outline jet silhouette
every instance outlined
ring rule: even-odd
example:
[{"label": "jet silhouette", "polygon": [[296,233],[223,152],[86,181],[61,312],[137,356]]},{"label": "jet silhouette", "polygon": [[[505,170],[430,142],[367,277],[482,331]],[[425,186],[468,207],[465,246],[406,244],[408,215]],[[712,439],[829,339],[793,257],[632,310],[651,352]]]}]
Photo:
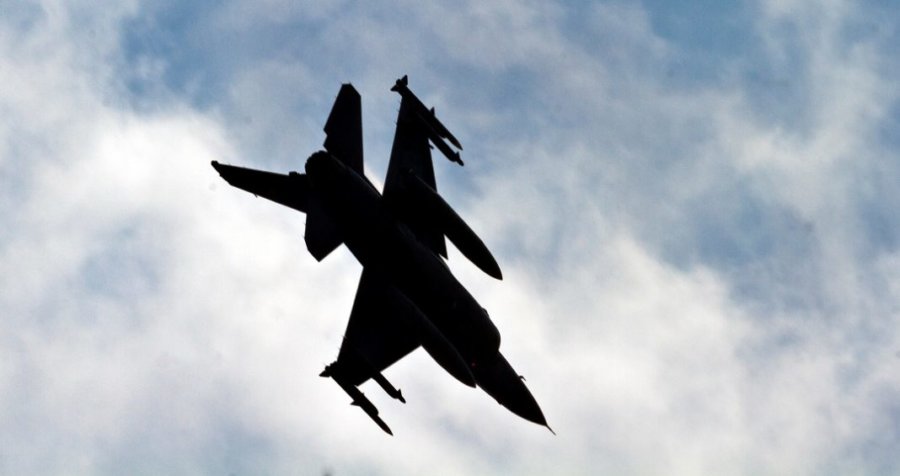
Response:
[{"label": "jet silhouette", "polygon": [[501,269],[484,243],[437,193],[429,142],[451,161],[462,164],[459,154],[444,139],[460,150],[459,142],[409,89],[406,75],[391,88],[402,96],[383,196],[363,174],[361,96],[350,83],[342,85],[324,128],[326,135],[324,150],[313,153],[307,160],[304,173],[279,174],[211,162],[228,184],[307,214],[304,240],[310,253],[319,262],[343,243],[364,267],[337,360],[326,367],[320,376],[332,378],[386,433],[393,434],[372,403],[356,386],[373,378],[391,397],[405,403],[405,397],[383,376],[382,371],[420,346],[448,373],[467,386],[481,388],[513,413],[549,429],[542,411],[522,379],[500,352],[500,334],[487,312],[457,280],[443,261],[447,256],[445,237],[479,268],[496,279],[502,279]]}]

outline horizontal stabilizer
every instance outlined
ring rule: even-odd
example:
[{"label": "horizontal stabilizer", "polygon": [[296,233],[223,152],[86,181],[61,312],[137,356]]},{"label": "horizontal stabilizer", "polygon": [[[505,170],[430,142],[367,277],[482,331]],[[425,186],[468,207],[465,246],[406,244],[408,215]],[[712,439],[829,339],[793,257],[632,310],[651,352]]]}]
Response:
[{"label": "horizontal stabilizer", "polygon": [[308,208],[309,192],[309,185],[306,175],[293,172],[288,175],[221,164],[213,160],[212,165],[217,171],[230,185],[299,211],[306,213]]}]

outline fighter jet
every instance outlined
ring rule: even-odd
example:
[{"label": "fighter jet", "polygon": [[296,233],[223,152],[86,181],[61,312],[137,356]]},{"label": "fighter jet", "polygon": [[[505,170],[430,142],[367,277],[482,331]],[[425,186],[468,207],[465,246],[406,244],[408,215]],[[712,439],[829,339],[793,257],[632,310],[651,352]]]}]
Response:
[{"label": "fighter jet", "polygon": [[310,253],[319,262],[343,243],[364,267],[338,357],[322,371],[321,376],[332,378],[383,431],[393,434],[374,405],[357,387],[371,378],[392,397],[405,403],[405,397],[382,374],[385,369],[421,346],[437,364],[464,385],[481,388],[503,406],[524,419],[550,428],[536,400],[500,351],[500,334],[486,311],[453,275],[444,260],[447,256],[445,237],[486,274],[502,280],[501,268],[483,242],[437,192],[429,142],[433,143],[451,161],[462,164],[458,154],[443,139],[462,149],[458,141],[409,89],[406,75],[391,88],[402,96],[383,194],[364,176],[360,95],[350,83],[342,85],[324,127],[326,137],[323,150],[315,152],[306,160],[305,173],[280,174],[211,162],[228,184],[307,214],[304,240]]}]

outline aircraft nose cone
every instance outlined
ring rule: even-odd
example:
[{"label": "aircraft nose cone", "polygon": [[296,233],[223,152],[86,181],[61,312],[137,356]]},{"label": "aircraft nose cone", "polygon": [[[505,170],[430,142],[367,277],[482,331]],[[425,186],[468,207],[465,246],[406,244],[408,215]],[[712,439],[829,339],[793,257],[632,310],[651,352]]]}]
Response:
[{"label": "aircraft nose cone", "polygon": [[543,426],[547,426],[547,422],[537,402],[522,380],[502,354],[498,352],[496,356],[489,361],[479,363],[473,370],[478,386],[493,397],[502,405],[517,415],[527,420]]}]

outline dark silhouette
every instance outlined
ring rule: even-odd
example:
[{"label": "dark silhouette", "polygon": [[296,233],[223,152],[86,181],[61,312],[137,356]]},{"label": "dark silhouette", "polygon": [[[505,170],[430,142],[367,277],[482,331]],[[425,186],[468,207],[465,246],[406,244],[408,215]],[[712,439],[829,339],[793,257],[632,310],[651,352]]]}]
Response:
[{"label": "dark silhouette", "polygon": [[408,88],[406,75],[391,88],[402,96],[383,197],[364,175],[360,94],[349,83],[342,86],[325,126],[325,151],[316,152],[306,161],[305,174],[293,172],[286,175],[212,163],[223,178],[232,185],[307,214],[305,240],[308,250],[319,261],[341,244],[345,244],[364,267],[338,359],[326,367],[320,376],[333,378],[351,397],[385,432],[392,434],[375,407],[356,386],[372,378],[392,397],[405,403],[403,395],[380,372],[420,346],[444,369],[463,384],[482,389],[515,414],[549,428],[542,411],[518,374],[499,351],[500,334],[485,310],[454,277],[440,256],[447,257],[445,238],[449,238],[466,257],[492,277],[502,279],[501,269],[483,242],[437,193],[429,143],[434,143],[447,158],[462,165],[458,151],[453,151],[443,138],[462,149],[458,141]]}]

